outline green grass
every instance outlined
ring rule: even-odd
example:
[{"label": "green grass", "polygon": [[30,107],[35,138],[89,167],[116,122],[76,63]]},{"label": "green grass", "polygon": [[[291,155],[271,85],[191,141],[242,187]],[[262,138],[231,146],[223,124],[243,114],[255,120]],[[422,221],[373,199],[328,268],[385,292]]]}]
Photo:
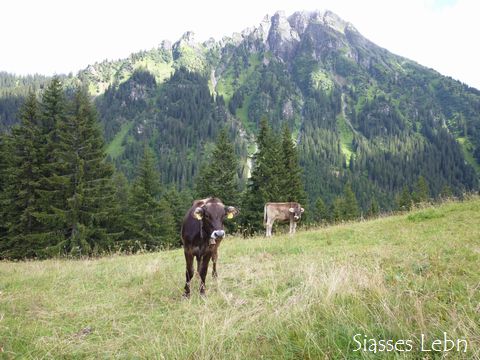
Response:
[{"label": "green grass", "polygon": [[[216,90],[217,94],[222,95],[227,105],[230,101],[235,91],[244,84],[249,81],[252,76],[256,75],[255,71],[261,64],[259,55],[253,55],[253,54],[249,56],[249,63],[247,68],[242,70],[237,78],[235,80],[234,71],[232,67],[228,68],[222,75],[218,80]],[[248,118],[243,118],[242,120],[248,120]],[[244,116],[241,113],[240,116]]]},{"label": "green grass", "polygon": [[124,150],[124,146],[122,144],[124,139],[128,132],[133,126],[133,122],[127,122],[122,124],[120,131],[116,134],[112,141],[108,144],[106,151],[107,155],[114,159],[121,155],[122,154]]},{"label": "green grass", "polygon": [[249,108],[252,95],[246,95],[243,102],[242,106],[236,110],[236,115],[240,120],[241,121],[244,128],[246,129],[247,133],[253,133],[254,129],[253,130],[253,126],[249,121],[248,110]]},{"label": "green grass", "polygon": [[327,73],[318,68],[311,73],[311,77],[310,79],[312,87],[317,90],[320,90],[328,94],[330,94],[334,87],[334,83],[330,78]]},{"label": "green grass", "polygon": [[345,118],[343,114],[339,114],[337,117],[337,126],[339,130],[340,134],[341,148],[342,152],[345,156],[348,164],[353,153],[352,143],[353,141],[353,132],[346,122]]},{"label": "green grass", "polygon": [[[478,359],[480,355],[480,198],[476,198],[463,202],[450,202],[438,207],[427,207],[407,214],[298,232],[294,238],[280,234],[270,239],[259,237],[248,239],[229,237],[222,244],[219,253],[219,280],[207,279],[207,297],[198,296],[199,280],[194,279],[192,299],[181,300],[184,277],[184,258],[181,250],[87,260],[60,259],[24,262],[0,262],[0,345],[4,358],[27,358],[60,359],[64,358],[195,359],[439,359],[444,355],[449,359]],[[411,339],[414,345],[411,352],[354,352],[356,345],[352,340],[356,333],[377,339]],[[468,339],[468,352],[422,353],[418,347],[421,333],[429,339],[442,336],[444,331],[453,339]]]},{"label": "green grass", "polygon": [[480,175],[480,166],[477,162],[473,156],[472,151],[473,151],[473,147],[470,141],[464,137],[460,137],[456,139],[460,145],[464,155],[465,159],[469,165],[470,164],[473,167],[476,172],[479,177]]},{"label": "green grass", "polygon": [[154,59],[147,57],[142,60],[135,63],[135,69],[142,69],[147,71],[154,75],[156,80],[157,84],[160,84],[164,82],[171,76],[174,71],[173,62],[159,62]]}]

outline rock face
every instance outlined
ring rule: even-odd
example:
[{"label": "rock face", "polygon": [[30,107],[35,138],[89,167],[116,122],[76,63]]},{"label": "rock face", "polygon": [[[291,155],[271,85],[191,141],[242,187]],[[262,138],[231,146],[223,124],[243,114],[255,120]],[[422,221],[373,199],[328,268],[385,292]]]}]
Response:
[{"label": "rock face", "polygon": [[[298,53],[298,49],[306,44],[312,45],[312,54],[319,62],[330,52],[343,51],[346,57],[361,62],[356,47],[362,48],[376,46],[367,40],[355,29],[353,25],[345,21],[331,11],[318,11],[310,12],[304,11],[296,12],[288,17],[284,12],[280,11],[271,16],[266,15],[258,26],[246,29],[240,33],[236,33],[229,38],[224,38],[221,43],[222,46],[229,43],[235,46],[243,46],[251,52],[268,51],[285,62],[290,62]],[[364,62],[363,66],[370,66]]]},{"label": "rock face", "polygon": [[295,54],[296,49],[300,41],[300,37],[296,30],[292,28],[287,18],[283,12],[277,12],[271,19],[271,25],[267,41],[268,46],[267,49],[271,50],[276,55],[285,60],[290,60]]}]

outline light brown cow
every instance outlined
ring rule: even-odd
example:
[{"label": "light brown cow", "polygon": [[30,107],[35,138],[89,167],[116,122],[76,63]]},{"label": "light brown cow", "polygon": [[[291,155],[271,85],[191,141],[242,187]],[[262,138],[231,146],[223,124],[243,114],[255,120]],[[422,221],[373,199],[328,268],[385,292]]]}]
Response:
[{"label": "light brown cow", "polygon": [[272,236],[272,229],[273,225],[276,220],[283,221],[290,221],[290,229],[289,233],[294,235],[295,231],[297,222],[301,219],[301,216],[304,210],[299,203],[295,202],[290,202],[274,203],[270,202],[265,204],[264,211],[264,224],[266,228],[266,236],[268,237]]}]

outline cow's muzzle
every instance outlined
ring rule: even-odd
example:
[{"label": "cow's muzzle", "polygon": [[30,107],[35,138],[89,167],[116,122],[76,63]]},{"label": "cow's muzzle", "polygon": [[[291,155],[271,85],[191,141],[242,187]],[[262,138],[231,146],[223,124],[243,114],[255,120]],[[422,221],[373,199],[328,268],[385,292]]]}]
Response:
[{"label": "cow's muzzle", "polygon": [[212,232],[210,239],[210,245],[215,245],[217,239],[222,239],[225,235],[225,231],[223,230],[216,230]]}]

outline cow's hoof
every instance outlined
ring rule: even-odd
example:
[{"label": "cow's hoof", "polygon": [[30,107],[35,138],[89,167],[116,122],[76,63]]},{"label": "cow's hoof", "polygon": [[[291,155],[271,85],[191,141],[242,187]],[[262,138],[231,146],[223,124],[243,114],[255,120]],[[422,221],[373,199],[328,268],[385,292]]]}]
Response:
[{"label": "cow's hoof", "polygon": [[213,278],[218,278],[218,274],[215,272],[213,272],[212,275]]},{"label": "cow's hoof", "polygon": [[190,293],[183,293],[182,298],[183,299],[185,300],[190,298]]}]

